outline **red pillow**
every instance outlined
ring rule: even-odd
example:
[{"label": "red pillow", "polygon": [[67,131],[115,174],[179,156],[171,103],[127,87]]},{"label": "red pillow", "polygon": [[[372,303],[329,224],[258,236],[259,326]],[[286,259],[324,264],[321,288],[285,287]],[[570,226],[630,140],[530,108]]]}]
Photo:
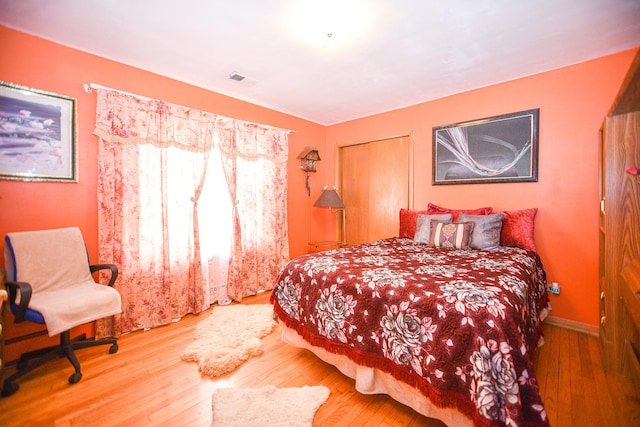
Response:
[{"label": "red pillow", "polygon": [[534,240],[534,220],[537,213],[537,208],[511,211],[504,211],[504,216],[502,224],[501,237],[501,246],[514,246],[529,250],[536,251]]},{"label": "red pillow", "polygon": [[417,228],[417,222],[419,215],[423,215],[429,213],[426,211],[418,211],[401,208],[399,214],[400,217],[399,222],[399,238],[408,238],[413,239],[415,235]]},{"label": "red pillow", "polygon": [[451,213],[453,222],[457,222],[458,214],[463,213],[474,215],[487,215],[492,214],[492,207],[486,207],[474,209],[460,209],[458,210],[445,208],[429,203],[427,213],[430,214],[442,214]]}]

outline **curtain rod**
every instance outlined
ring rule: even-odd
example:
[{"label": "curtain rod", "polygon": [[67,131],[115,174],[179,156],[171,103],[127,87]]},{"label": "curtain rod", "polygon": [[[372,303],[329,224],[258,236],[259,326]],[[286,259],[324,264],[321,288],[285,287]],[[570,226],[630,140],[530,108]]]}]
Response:
[{"label": "curtain rod", "polygon": [[[156,101],[157,99],[152,98],[143,96],[129,92],[124,91],[108,87],[94,83],[87,83],[83,83],[83,88],[86,93],[92,93],[92,89],[103,89],[112,91],[127,95],[133,96],[145,100]],[[259,126],[267,126],[271,128],[285,131],[290,132],[296,132],[295,130],[287,129],[248,121],[239,119],[234,119],[214,113],[212,113],[224,119],[234,120],[238,120],[246,123],[253,124]],[[190,107],[184,107],[187,108],[192,108]]]},{"label": "curtain rod", "polygon": [[153,100],[155,99],[124,91],[108,87],[93,83],[83,83],[83,87],[85,92],[88,93],[92,93],[93,88],[94,89],[103,89],[112,91],[127,95],[134,96],[141,99],[148,100]]}]

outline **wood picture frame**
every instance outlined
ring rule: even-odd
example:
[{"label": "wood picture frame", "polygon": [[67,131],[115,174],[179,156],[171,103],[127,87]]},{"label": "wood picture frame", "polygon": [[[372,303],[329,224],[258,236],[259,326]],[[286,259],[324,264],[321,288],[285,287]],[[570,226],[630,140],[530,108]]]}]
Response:
[{"label": "wood picture frame", "polygon": [[0,81],[0,179],[36,181],[78,182],[77,161],[76,102],[75,98]]},{"label": "wood picture frame", "polygon": [[433,129],[433,164],[432,185],[489,183],[538,182],[538,142],[539,108],[464,122],[435,127]]}]

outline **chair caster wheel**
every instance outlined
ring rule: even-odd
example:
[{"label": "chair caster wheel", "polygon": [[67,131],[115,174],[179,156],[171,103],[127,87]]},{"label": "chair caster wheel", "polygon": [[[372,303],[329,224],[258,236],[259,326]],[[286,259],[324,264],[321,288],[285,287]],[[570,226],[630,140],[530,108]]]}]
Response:
[{"label": "chair caster wheel", "polygon": [[5,382],[2,390],[1,395],[3,397],[7,397],[13,395],[19,389],[19,385],[18,384],[10,383]]},{"label": "chair caster wheel", "polygon": [[113,354],[117,352],[118,350],[118,346],[117,344],[113,344],[109,349],[109,354]]},{"label": "chair caster wheel", "polygon": [[68,381],[70,384],[74,384],[80,381],[82,377],[82,373],[78,372],[73,374],[69,377]]}]

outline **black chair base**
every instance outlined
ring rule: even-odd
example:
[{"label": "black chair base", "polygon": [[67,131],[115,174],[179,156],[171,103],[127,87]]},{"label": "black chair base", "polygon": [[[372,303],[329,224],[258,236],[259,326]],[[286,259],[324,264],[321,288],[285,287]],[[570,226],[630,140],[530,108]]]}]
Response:
[{"label": "black chair base", "polygon": [[[18,370],[12,375],[5,379],[0,396],[5,397],[12,395],[19,389],[19,385],[15,384],[14,381],[50,360],[63,357],[66,357],[74,367],[75,371],[68,379],[69,384],[75,384],[82,378],[82,374],[80,370],[80,364],[74,352],[77,349],[110,344],[109,353],[112,354],[118,351],[117,338],[107,338],[98,340],[92,339],[86,339],[86,335],[82,335],[72,340],[70,338],[70,330],[60,334],[60,344],[58,345],[38,350],[21,355],[17,365]],[[34,358],[33,362],[29,363]]]}]

